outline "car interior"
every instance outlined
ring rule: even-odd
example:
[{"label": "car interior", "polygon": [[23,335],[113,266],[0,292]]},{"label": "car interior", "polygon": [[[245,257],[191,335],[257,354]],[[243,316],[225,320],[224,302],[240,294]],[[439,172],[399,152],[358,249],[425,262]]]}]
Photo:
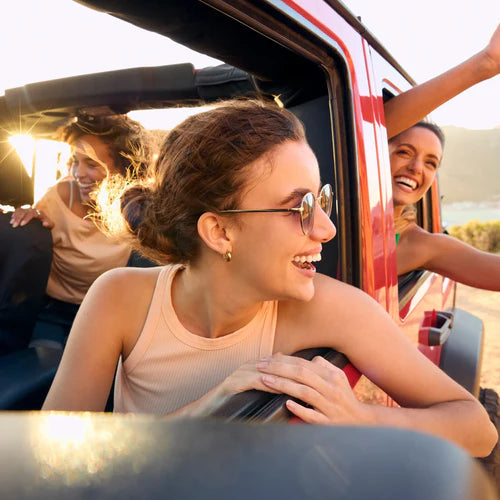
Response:
[{"label": "car interior", "polygon": [[[356,190],[350,186],[355,175],[355,164],[348,135],[343,132],[349,121],[349,112],[346,106],[347,86],[342,76],[343,63],[327,55],[332,67],[326,68],[318,63],[316,51],[324,49],[312,45],[305,34],[298,39],[284,23],[276,25],[276,32],[273,38],[197,2],[190,2],[192,10],[182,2],[154,5],[165,11],[153,19],[148,13],[152,3],[121,2],[118,16],[142,27],[158,32],[225,62],[218,66],[197,69],[191,63],[127,69],[28,84],[22,87],[7,90],[0,100],[0,124],[4,130],[14,129],[29,132],[33,137],[51,139],[59,128],[77,117],[122,114],[132,111],[201,106],[234,97],[256,97],[273,100],[295,113],[304,122],[308,140],[318,159],[323,183],[332,183],[336,197],[332,218],[337,227],[337,238],[325,245],[318,271],[354,284],[360,285],[360,266],[354,239],[360,238],[357,214]],[[0,409],[39,409],[57,368],[60,355],[44,348],[31,348],[2,356],[0,382]],[[15,152],[6,157],[13,165],[6,169],[0,164],[0,186],[9,186],[9,192],[0,199],[0,204],[21,205],[32,201],[33,194],[31,181]],[[219,414],[225,418],[241,414],[241,400],[236,411],[224,409]],[[91,6],[112,11],[111,2],[85,2]],[[342,368],[347,362],[346,358],[336,353],[328,355]],[[283,409],[279,403],[269,414],[278,415]],[[228,53],[227,39],[238,41]],[[290,39],[285,46],[280,38],[290,35]],[[130,265],[151,265],[137,260]],[[313,352],[301,354],[313,356]]]},{"label": "car interior", "polygon": [[[228,16],[209,6],[193,0],[178,0],[159,4],[150,0],[139,3],[133,1],[87,0],[80,3],[115,16],[138,26],[164,35],[177,42],[225,62],[218,66],[196,68],[190,63],[126,69],[28,84],[22,87],[7,90],[0,98],[0,125],[3,130],[23,131],[39,139],[52,139],[59,128],[76,118],[90,118],[102,115],[124,114],[138,110],[158,110],[197,107],[234,97],[255,97],[272,100],[294,112],[304,123],[308,140],[318,159],[323,183],[330,183],[334,188],[335,200],[332,216],[338,235],[324,247],[318,271],[356,286],[362,287],[361,246],[360,209],[357,197],[357,167],[353,134],[349,133],[352,118],[345,64],[338,55],[309,35],[301,26],[290,26],[290,19],[274,15],[261,22],[267,8],[264,2],[255,9],[247,2],[248,18],[238,19]],[[8,386],[10,390],[0,391],[0,408],[36,407],[49,387],[59,361],[55,361],[50,369],[43,360],[35,361],[36,354],[30,353],[30,366],[38,365],[44,377],[33,375],[24,389],[16,390],[17,373],[27,373],[27,368],[13,355],[3,356],[2,365],[12,367],[0,374],[0,383]],[[33,203],[33,182],[14,149],[3,140],[0,153],[0,204],[18,206]],[[425,271],[415,271],[399,278],[400,308],[404,305],[425,277]],[[419,224],[429,229],[432,222],[430,195],[417,206]],[[151,264],[135,253],[128,265],[146,266]],[[37,404],[24,404],[38,391]],[[51,353],[39,352],[41,358],[55,360]],[[39,390],[42,378],[46,384]]]}]

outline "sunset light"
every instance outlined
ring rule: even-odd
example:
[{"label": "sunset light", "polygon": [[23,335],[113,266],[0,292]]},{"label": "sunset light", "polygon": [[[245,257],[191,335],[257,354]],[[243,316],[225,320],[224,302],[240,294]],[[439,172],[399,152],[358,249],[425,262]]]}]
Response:
[{"label": "sunset light", "polygon": [[16,150],[19,156],[20,157],[28,175],[31,177],[32,175],[32,167],[35,144],[35,140],[31,136],[27,135],[16,135],[10,137],[9,141]]},{"label": "sunset light", "polygon": [[41,139],[36,141],[29,135],[16,135],[9,138],[9,142],[14,146],[29,176],[32,177],[34,172],[34,200],[35,202],[41,198],[48,188],[54,184],[58,178],[63,177],[68,174],[66,164],[70,154],[70,149],[68,144],[50,140]]}]

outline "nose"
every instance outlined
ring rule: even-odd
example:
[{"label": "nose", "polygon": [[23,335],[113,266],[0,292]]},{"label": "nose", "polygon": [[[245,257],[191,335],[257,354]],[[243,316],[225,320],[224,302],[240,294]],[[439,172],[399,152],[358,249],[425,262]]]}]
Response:
[{"label": "nose", "polygon": [[410,163],[408,167],[410,171],[417,173],[419,173],[423,171],[424,165],[423,161],[419,157],[415,157]]},{"label": "nose", "polygon": [[79,179],[85,178],[85,177],[87,173],[87,168],[83,162],[75,162],[72,164],[71,171],[74,178]]},{"label": "nose", "polygon": [[316,202],[315,216],[313,229],[310,234],[311,238],[321,242],[325,243],[329,241],[335,237],[336,233],[336,227],[331,219]]},{"label": "nose", "polygon": [[81,176],[81,170],[82,170],[80,166],[77,162],[73,162],[71,166],[71,172],[73,176],[73,177],[77,178]]}]

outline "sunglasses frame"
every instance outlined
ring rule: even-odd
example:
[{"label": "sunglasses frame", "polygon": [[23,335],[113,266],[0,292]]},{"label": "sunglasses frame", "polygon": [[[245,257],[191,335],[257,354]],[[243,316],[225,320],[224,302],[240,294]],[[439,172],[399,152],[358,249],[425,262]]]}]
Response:
[{"label": "sunglasses frame", "polygon": [[[300,214],[300,218],[301,228],[304,235],[309,235],[314,226],[314,206],[316,201],[328,217],[330,217],[333,206],[333,187],[329,184],[325,184],[321,189],[318,197],[315,197],[313,193],[311,192],[306,193],[301,200],[300,207],[277,209],[234,209],[217,211],[221,214],[252,213],[268,213],[291,212],[295,212]],[[322,207],[320,201],[326,188],[329,188],[330,193],[329,200],[329,207],[327,211]],[[311,214],[310,228],[306,228],[304,224],[304,215],[305,210],[303,205],[307,205],[309,207]],[[313,200],[310,204],[306,200],[312,196]]]}]

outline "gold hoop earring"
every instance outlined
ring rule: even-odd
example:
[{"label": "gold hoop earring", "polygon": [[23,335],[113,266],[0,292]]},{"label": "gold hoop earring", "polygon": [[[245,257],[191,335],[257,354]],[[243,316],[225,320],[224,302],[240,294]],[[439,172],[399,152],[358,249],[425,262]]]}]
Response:
[{"label": "gold hoop earring", "polygon": [[222,256],[224,262],[229,263],[231,261],[232,257],[232,255],[230,251],[226,251]]}]

